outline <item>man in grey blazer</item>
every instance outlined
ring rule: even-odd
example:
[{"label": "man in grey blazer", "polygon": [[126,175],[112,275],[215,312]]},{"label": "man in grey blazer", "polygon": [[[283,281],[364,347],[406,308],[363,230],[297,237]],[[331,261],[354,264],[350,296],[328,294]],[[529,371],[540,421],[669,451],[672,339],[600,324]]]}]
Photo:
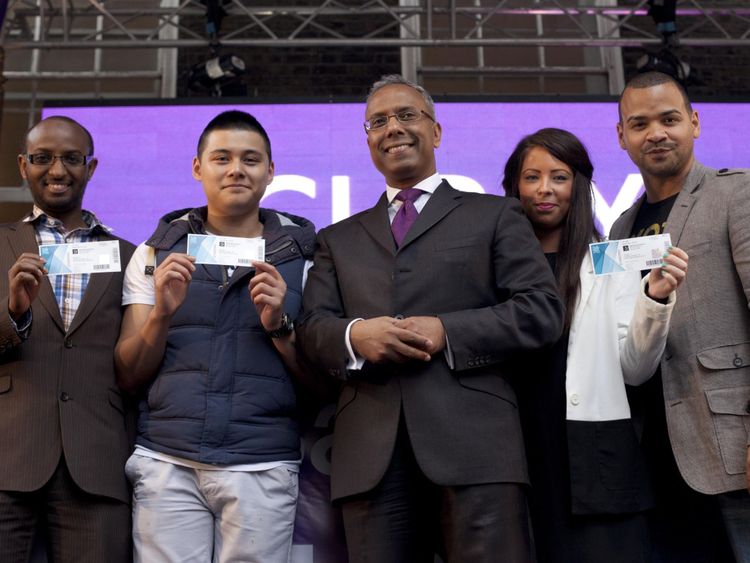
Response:
[{"label": "man in grey blazer", "polygon": [[368,98],[364,124],[372,161],[385,178],[386,191],[372,208],[321,231],[305,290],[298,334],[305,355],[323,371],[344,381],[338,404],[332,451],[332,498],[342,505],[350,562],[410,563],[432,561],[435,549],[449,562],[527,561],[532,558],[524,486],[527,478],[520,426],[508,361],[515,353],[553,343],[561,333],[562,310],[551,271],[516,200],[457,191],[437,175],[434,150],[439,147],[442,132],[430,96],[424,89],[394,74],[373,85]]},{"label": "man in grey blazer", "polygon": [[[37,529],[44,528],[48,561],[76,563],[126,562],[130,560],[130,496],[123,468],[129,452],[123,402],[115,382],[113,351],[118,336],[121,317],[122,272],[49,277],[38,251],[39,244],[116,240],[92,213],[81,209],[85,188],[97,165],[90,132],[67,117],[49,117],[32,128],[27,134],[24,151],[18,158],[20,173],[29,185],[34,201],[33,211],[20,222],[0,226],[0,269],[8,273],[0,278],[0,562],[28,562]],[[118,241],[123,272],[133,250],[129,242]]]},{"label": "man in grey blazer", "polygon": [[[715,520],[721,523],[721,514],[737,561],[750,561],[750,485],[748,444],[750,440],[750,249],[750,171],[746,169],[709,169],[695,160],[692,145],[700,133],[700,122],[683,88],[668,75],[651,72],[631,79],[620,98],[619,142],[642,173],[646,193],[612,226],[611,239],[669,232],[673,244],[684,249],[690,255],[690,271],[678,293],[661,369],[646,391],[643,441],[654,471],[659,498],[654,540],[658,550],[661,541],[664,553],[680,561],[696,561],[696,548],[689,553],[673,553],[703,535],[708,543],[715,540],[704,535],[714,523],[710,521],[711,504],[717,505]],[[705,557],[715,557],[717,546],[709,546]]]}]

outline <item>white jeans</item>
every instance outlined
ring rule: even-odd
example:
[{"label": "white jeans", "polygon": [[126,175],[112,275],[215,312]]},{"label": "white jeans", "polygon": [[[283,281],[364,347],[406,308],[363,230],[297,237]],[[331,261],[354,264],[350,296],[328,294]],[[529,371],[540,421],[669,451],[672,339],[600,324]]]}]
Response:
[{"label": "white jeans", "polygon": [[231,563],[286,563],[290,562],[298,486],[298,474],[285,467],[250,472],[194,469],[134,454],[128,459],[125,470],[133,486],[133,534],[135,563]]}]

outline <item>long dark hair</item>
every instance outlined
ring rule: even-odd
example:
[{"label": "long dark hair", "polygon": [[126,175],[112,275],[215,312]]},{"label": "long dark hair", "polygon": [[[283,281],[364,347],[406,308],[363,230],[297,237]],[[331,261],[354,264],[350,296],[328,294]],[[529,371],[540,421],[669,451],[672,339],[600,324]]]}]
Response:
[{"label": "long dark hair", "polygon": [[545,128],[521,139],[506,163],[504,171],[503,186],[507,196],[519,198],[519,181],[525,157],[532,148],[539,147],[549,152],[553,157],[569,166],[574,171],[574,176],[569,211],[563,222],[557,258],[555,275],[559,291],[566,309],[565,318],[565,331],[569,330],[580,289],[580,267],[587,252],[589,243],[603,239],[595,225],[593,214],[593,191],[592,186],[593,166],[585,147],[576,136],[565,130],[554,128]]}]

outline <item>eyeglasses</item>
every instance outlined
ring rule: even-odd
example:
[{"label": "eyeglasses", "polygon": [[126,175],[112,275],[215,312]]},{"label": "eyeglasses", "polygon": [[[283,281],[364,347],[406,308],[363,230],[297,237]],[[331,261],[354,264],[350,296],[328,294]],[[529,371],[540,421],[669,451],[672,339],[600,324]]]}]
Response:
[{"label": "eyeglasses", "polygon": [[395,114],[374,116],[363,123],[364,127],[367,132],[385,127],[388,123],[390,118],[394,117],[401,123],[408,123],[418,121],[424,116],[428,117],[431,121],[436,121],[431,115],[424,111],[413,108],[409,108]]},{"label": "eyeglasses", "polygon": [[66,168],[75,168],[80,167],[86,164],[89,157],[80,153],[68,153],[61,155],[54,155],[50,153],[36,153],[34,154],[27,154],[26,157],[29,163],[33,165],[44,166],[52,166],[55,160],[59,159]]}]

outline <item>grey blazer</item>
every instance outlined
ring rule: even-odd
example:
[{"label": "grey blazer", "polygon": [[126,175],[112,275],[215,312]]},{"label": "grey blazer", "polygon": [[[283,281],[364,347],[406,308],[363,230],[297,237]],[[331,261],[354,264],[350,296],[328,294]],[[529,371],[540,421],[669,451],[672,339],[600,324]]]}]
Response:
[{"label": "grey blazer", "polygon": [[[667,221],[666,229],[671,235],[672,243],[687,251],[690,259],[686,280],[677,291],[677,299],[661,365],[666,416],[673,453],[680,471],[687,484],[701,493],[712,494],[745,488],[745,463],[750,434],[750,282],[750,169],[710,169],[696,162],[675,202]],[[610,233],[611,239],[628,238],[643,197],[616,221]]]},{"label": "grey blazer", "polygon": [[31,223],[15,223],[0,226],[0,343],[0,491],[33,491],[43,486],[51,476],[63,453],[70,472],[77,485],[87,492],[130,502],[130,496],[124,472],[129,446],[126,434],[123,400],[116,385],[113,352],[120,330],[123,274],[134,248],[130,243],[120,240],[122,272],[91,275],[85,294],[69,329],[65,332],[57,303],[50,282],[45,278],[37,298],[32,305],[32,325],[28,340],[21,341],[11,324],[8,309],[8,277],[6,273],[23,252],[39,252]]},{"label": "grey blazer", "polygon": [[[452,486],[494,482],[527,482],[526,466],[515,395],[509,382],[510,372],[507,362],[515,352],[534,349],[556,341],[562,329],[562,307],[555,290],[555,280],[537,241],[516,200],[457,191],[444,181],[430,198],[398,251],[391,234],[385,194],[374,207],[319,232],[314,264],[308,276],[298,330],[300,345],[306,356],[329,375],[346,380],[339,398],[332,451],[332,495],[335,499],[371,490],[380,480],[390,462],[401,411],[418,464],[429,479],[438,484]],[[434,315],[443,322],[455,361],[453,370],[440,352],[429,363],[365,364],[363,371],[346,373],[345,329],[352,319],[382,316]]]}]

